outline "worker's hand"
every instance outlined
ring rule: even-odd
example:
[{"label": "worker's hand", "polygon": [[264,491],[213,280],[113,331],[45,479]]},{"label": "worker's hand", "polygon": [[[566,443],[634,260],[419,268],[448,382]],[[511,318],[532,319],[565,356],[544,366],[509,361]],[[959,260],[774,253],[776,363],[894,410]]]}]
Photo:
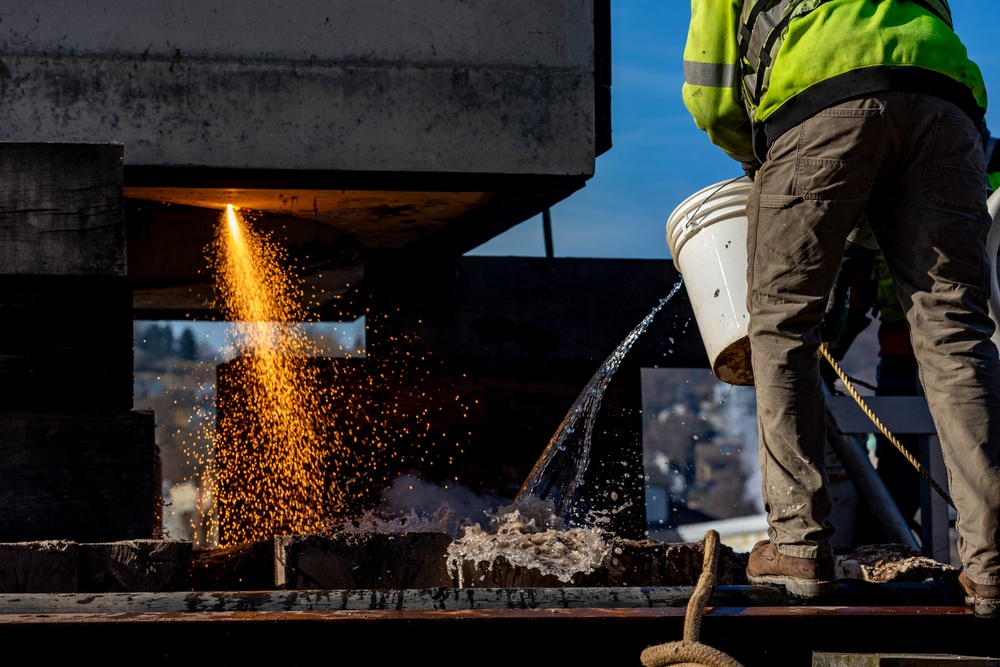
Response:
[{"label": "worker's hand", "polygon": [[841,275],[831,292],[824,317],[820,326],[821,341],[829,343],[836,340],[842,336],[846,329],[850,300],[850,283],[846,276]]},{"label": "worker's hand", "polygon": [[740,163],[746,176],[751,180],[756,180],[757,173],[762,166],[759,161],[754,160]]},{"label": "worker's hand", "polygon": [[[830,295],[824,317],[820,327],[821,341],[829,343],[841,340],[845,352],[850,343],[868,323],[868,317],[858,318],[870,309],[871,304],[866,297],[868,290],[863,288],[872,286],[872,268],[876,250],[872,247],[849,241],[845,245],[845,249],[836,281]],[[855,315],[851,315],[851,298],[855,299]],[[852,297],[852,287],[856,288]]]}]

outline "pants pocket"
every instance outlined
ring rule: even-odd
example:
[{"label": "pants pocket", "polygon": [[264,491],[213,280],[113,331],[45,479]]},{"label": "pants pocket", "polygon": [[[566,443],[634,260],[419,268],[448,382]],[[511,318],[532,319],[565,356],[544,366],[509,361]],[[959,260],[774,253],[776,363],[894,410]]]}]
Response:
[{"label": "pants pocket", "polygon": [[855,199],[867,196],[874,182],[883,125],[883,111],[879,108],[846,108],[842,106],[824,110],[801,124],[798,131],[798,144],[796,148],[795,175],[793,193],[808,199],[832,200],[839,199]]},{"label": "pants pocket", "polygon": [[936,120],[932,142],[922,178],[921,189],[929,204],[950,210],[977,213],[982,212],[987,187],[981,153],[967,147],[980,145],[978,127],[965,115],[939,113]]}]

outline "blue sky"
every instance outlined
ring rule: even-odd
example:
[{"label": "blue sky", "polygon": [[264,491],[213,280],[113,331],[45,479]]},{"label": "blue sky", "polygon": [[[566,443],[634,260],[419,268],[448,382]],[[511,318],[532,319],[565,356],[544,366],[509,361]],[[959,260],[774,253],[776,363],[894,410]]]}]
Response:
[{"label": "blue sky", "polygon": [[[690,14],[690,3],[685,0],[612,0],[612,95],[613,149],[597,159],[595,174],[586,188],[552,208],[553,246],[556,257],[606,257],[666,260],[665,226],[668,215],[684,199],[707,185],[742,174],[738,165],[713,146],[694,125],[681,100],[683,50]],[[1000,4],[995,0],[951,0],[956,29],[983,73],[994,102],[986,116],[994,134],[1000,134]],[[474,250],[471,254],[544,256],[544,243],[541,219],[537,216]]]}]

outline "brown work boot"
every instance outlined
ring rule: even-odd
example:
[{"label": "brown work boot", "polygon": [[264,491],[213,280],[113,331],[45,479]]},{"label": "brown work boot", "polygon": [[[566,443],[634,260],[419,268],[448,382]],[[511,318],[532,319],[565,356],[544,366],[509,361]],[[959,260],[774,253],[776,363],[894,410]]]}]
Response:
[{"label": "brown work boot", "polygon": [[834,562],[831,556],[813,559],[788,556],[778,553],[767,539],[756,544],[750,552],[746,573],[750,583],[756,585],[770,585],[783,587],[789,594],[800,597],[812,597],[833,591],[838,587],[834,571]]},{"label": "brown work boot", "polygon": [[1000,585],[979,584],[973,583],[962,569],[957,577],[965,595],[965,603],[973,608],[975,615],[982,618],[995,618],[1000,617]]}]

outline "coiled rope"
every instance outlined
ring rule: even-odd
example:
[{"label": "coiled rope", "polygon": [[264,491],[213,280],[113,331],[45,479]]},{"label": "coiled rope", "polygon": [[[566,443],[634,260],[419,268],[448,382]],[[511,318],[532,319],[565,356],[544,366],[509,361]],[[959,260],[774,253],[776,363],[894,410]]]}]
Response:
[{"label": "coiled rope", "polygon": [[884,425],[869,407],[858,393],[845,373],[833,358],[829,351],[826,343],[821,343],[819,350],[820,354],[826,359],[837,374],[850,394],[873,423],[928,482],[931,487],[954,509],[955,506],[949,494],[942,488],[938,484],[922,466],[919,462]]},{"label": "coiled rope", "polygon": [[716,573],[719,557],[719,535],[715,530],[709,530],[706,534],[704,544],[705,551],[702,570],[694,592],[688,603],[685,619],[683,640],[648,647],[642,651],[640,658],[644,667],[660,667],[671,665],[682,667],[743,667],[740,663],[725,653],[701,643],[699,638],[704,608],[712,594],[716,581]]}]

